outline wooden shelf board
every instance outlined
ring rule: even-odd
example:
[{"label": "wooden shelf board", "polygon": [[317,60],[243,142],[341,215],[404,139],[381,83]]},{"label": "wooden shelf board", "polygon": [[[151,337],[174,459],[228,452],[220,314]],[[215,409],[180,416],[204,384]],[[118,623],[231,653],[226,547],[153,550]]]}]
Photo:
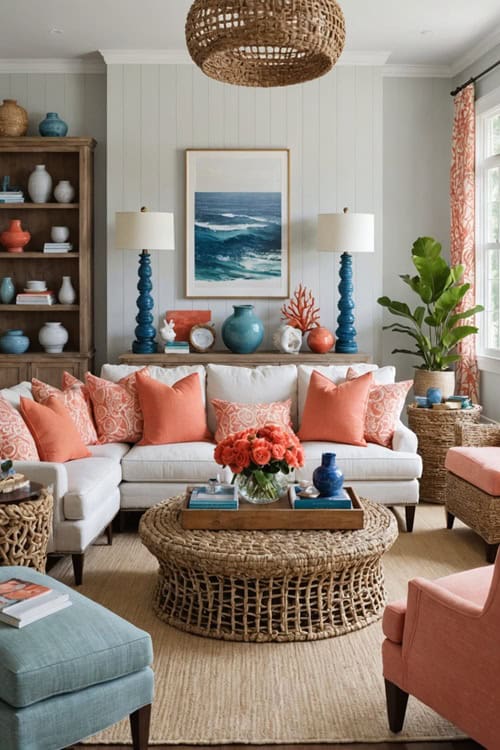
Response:
[{"label": "wooden shelf board", "polygon": [[43,305],[9,304],[0,304],[0,311],[7,312],[37,312],[44,311],[71,312],[79,310],[79,305],[65,305],[56,303],[52,305]]},{"label": "wooden shelf board", "polygon": [[5,362],[19,360],[28,362],[44,360],[61,359],[71,359],[75,358],[84,359],[94,356],[94,352],[81,352],[70,350],[65,350],[61,353],[48,353],[44,351],[31,349],[23,354],[8,354],[0,353],[0,362]]},{"label": "wooden shelf board", "polygon": [[14,253],[0,252],[0,259],[21,259],[23,258],[28,259],[55,258],[59,259],[66,258],[76,258],[80,257],[78,252],[71,251],[67,253],[44,253],[41,251],[29,251],[31,252]]},{"label": "wooden shelf board", "polygon": [[25,202],[23,203],[0,203],[0,210],[12,209],[19,210],[33,209],[36,210],[71,209],[79,209],[79,203],[33,203]]},{"label": "wooden shelf board", "polygon": [[301,352],[294,355],[281,353],[277,351],[259,351],[249,354],[237,354],[226,351],[215,351],[207,353],[167,354],[162,353],[150,354],[134,354],[130,352],[119,356],[120,363],[135,365],[142,364],[153,364],[167,366],[181,364],[204,364],[245,365],[251,366],[258,365],[307,364],[315,365],[322,364],[345,364],[371,361],[370,355],[360,352],[356,354],[342,354],[331,352],[324,354],[316,354],[312,352]]}]

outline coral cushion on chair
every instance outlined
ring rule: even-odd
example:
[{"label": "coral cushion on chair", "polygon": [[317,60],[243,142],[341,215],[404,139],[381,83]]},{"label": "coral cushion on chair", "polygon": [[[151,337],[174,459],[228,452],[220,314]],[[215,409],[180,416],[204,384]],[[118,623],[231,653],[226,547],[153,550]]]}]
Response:
[{"label": "coral cushion on chair", "polygon": [[84,444],[88,445],[95,444],[99,441],[92,416],[90,403],[86,400],[81,387],[78,385],[64,386],[62,391],[33,377],[32,382],[32,391],[34,399],[39,403],[45,404],[50,397],[53,396],[59,399],[67,409],[77,429]]},{"label": "coral cushion on chair", "polygon": [[[370,389],[366,414],[364,436],[366,441],[392,448],[392,439],[402,411],[408,392],[413,384],[412,380],[380,385],[373,383]],[[347,375],[347,380],[352,380],[360,377],[353,368],[349,368]]]},{"label": "coral cushion on chair", "polygon": [[199,375],[194,373],[178,381],[172,387],[151,378],[145,373],[139,371],[136,375],[137,390],[144,419],[144,433],[139,445],[153,445],[201,441],[211,438],[207,426],[205,409],[200,389]]},{"label": "coral cushion on chair", "polygon": [[[141,439],[143,427],[143,419],[136,386],[136,371],[130,375],[122,378],[117,384],[88,373],[85,376],[87,385],[92,403],[97,431],[100,443],[125,442],[134,443]],[[143,368],[140,373],[147,373],[147,368]]]},{"label": "coral cushion on chair", "polygon": [[312,372],[303,412],[302,420],[298,435],[302,441],[329,441],[361,446],[367,446],[364,438],[365,422],[369,393],[372,382],[372,373],[370,372],[354,379],[337,385],[317,371]]},{"label": "coral cushion on chair", "polygon": [[233,433],[255,427],[262,427],[266,424],[275,424],[287,430],[292,430],[290,408],[291,410],[291,398],[284,401],[265,403],[243,403],[231,402],[212,398],[211,402],[214,407],[217,423],[217,428],[215,434],[215,439],[218,443]]},{"label": "coral cushion on chair", "polygon": [[7,400],[0,396],[0,459],[6,459],[24,461],[38,461],[39,457],[35,442],[29,430],[20,413]]},{"label": "coral cushion on chair", "polygon": [[500,447],[490,446],[482,447],[457,447],[449,449],[445,461],[446,469],[478,488],[493,496],[500,496]]},{"label": "coral cushion on chair", "polygon": [[41,461],[60,462],[92,456],[82,441],[75,425],[67,409],[56,396],[50,396],[44,405],[23,397],[21,399],[21,413],[35,441]]}]

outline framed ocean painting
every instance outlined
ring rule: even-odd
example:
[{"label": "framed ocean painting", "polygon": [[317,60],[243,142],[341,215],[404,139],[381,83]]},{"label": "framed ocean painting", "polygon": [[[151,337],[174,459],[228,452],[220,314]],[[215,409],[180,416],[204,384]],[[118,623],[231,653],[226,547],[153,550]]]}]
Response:
[{"label": "framed ocean painting", "polygon": [[186,297],[283,298],[289,296],[289,149],[248,149],[206,150],[188,149],[186,155]]}]

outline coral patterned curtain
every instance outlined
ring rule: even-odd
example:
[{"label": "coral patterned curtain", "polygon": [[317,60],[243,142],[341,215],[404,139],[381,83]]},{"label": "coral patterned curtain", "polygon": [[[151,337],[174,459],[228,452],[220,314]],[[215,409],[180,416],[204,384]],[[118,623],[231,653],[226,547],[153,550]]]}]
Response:
[{"label": "coral patterned curtain", "polygon": [[[475,93],[474,84],[470,84],[456,95],[454,100],[455,108],[452,141],[452,160],[450,182],[451,214],[451,265],[463,264],[465,268],[464,281],[470,283],[470,289],[462,301],[459,311],[475,306]],[[469,336],[458,344],[457,351],[461,358],[456,367],[456,393],[468,395],[476,404],[479,399],[479,374],[476,356],[475,336]]]}]

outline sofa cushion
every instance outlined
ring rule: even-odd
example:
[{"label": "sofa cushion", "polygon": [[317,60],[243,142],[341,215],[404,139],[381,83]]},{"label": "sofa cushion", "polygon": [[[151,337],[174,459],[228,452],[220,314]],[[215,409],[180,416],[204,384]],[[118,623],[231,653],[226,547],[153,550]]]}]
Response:
[{"label": "sofa cushion", "polygon": [[[194,373],[198,373],[203,400],[204,404],[206,400],[206,371],[204,366],[200,365],[171,367],[164,367],[153,365],[148,365],[147,370],[150,377],[167,385],[172,386],[180,380]],[[142,366],[104,364],[101,369],[101,377],[105,379],[116,383],[123,378],[143,368]]]},{"label": "sofa cushion", "polygon": [[305,467],[295,472],[297,480],[310,479],[315,468],[320,465],[322,452],[334,452],[337,457],[338,464],[343,473],[346,482],[353,481],[410,480],[420,476],[421,468],[421,459],[419,455],[414,453],[396,452],[384,446],[368,443],[366,447],[362,447],[330,442],[304,442],[303,446],[305,453]]},{"label": "sofa cushion", "polygon": [[8,388],[0,389],[0,396],[10,403],[16,410],[20,411],[20,402],[21,396],[33,399],[31,382],[27,381],[24,381]]},{"label": "sofa cushion", "polygon": [[140,482],[183,481],[187,482],[196,481],[204,481],[222,471],[213,458],[215,443],[205,442],[194,442],[192,443],[179,443],[156,446],[146,446],[134,445],[122,460],[122,472],[124,481]]},{"label": "sofa cushion", "polygon": [[102,444],[88,446],[88,449],[95,458],[108,458],[119,464],[124,455],[130,450],[130,445],[127,443],[108,443]]},{"label": "sofa cushion", "polygon": [[78,381],[73,385],[66,387],[61,390],[49,384],[43,382],[33,377],[32,382],[32,391],[35,401],[42,404],[46,404],[49,398],[53,396],[59,399],[67,409],[77,429],[84,444],[96,444],[98,441],[97,433],[93,419],[92,408],[90,400],[85,397],[82,384]]},{"label": "sofa cushion", "polygon": [[254,403],[285,401],[291,398],[291,416],[293,427],[297,430],[297,369],[295,365],[270,366],[258,366],[253,368],[207,364],[207,415],[209,428],[213,435],[217,428],[215,411],[211,401],[217,399],[231,402]]},{"label": "sofa cushion", "polygon": [[457,447],[449,449],[445,461],[445,466],[449,471],[492,496],[500,496],[500,447],[492,446],[482,447]]},{"label": "sofa cushion", "polygon": [[38,451],[32,435],[18,410],[9,402],[4,398],[0,396],[0,458],[23,461],[39,461]]},{"label": "sofa cushion", "polygon": [[267,424],[275,424],[288,430],[291,429],[290,409],[291,405],[290,398],[283,402],[260,403],[256,404],[229,402],[213,398],[212,403],[215,410],[217,421],[217,428],[214,436],[216,442],[220,442],[232,434],[255,427],[262,427]]},{"label": "sofa cushion", "polygon": [[91,455],[83,442],[67,408],[56,396],[50,396],[44,405],[21,396],[21,413],[35,441],[41,461],[58,462],[65,462],[69,460],[85,458]]},{"label": "sofa cushion", "polygon": [[85,378],[92,403],[97,431],[100,443],[128,442],[133,443],[141,439],[143,428],[143,418],[136,386],[135,372],[114,383],[95,376],[90,373],[86,373]]},{"label": "sofa cushion", "polygon": [[122,473],[120,464],[112,458],[92,458],[70,461],[65,464],[68,480],[68,488],[63,500],[63,509],[64,517],[68,520],[82,520],[89,517],[109,496],[120,484]]}]

